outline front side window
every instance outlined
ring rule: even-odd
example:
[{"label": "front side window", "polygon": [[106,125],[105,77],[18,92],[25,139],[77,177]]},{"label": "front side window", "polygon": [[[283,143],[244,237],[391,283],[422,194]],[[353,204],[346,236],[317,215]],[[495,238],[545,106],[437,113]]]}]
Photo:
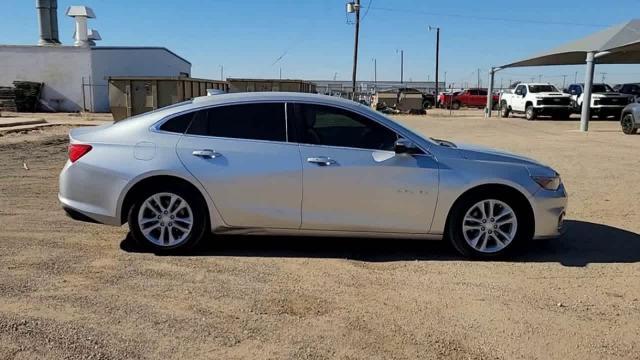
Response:
[{"label": "front side window", "polygon": [[521,85],[516,88],[516,92],[515,93],[519,95],[526,95],[526,87],[523,85]]},{"label": "front side window", "polygon": [[290,104],[293,108],[293,114],[297,120],[297,138],[300,143],[308,144],[355,148],[378,150],[393,150],[398,137],[395,132],[372,120],[358,114],[345,110],[328,106],[307,104]]},{"label": "front side window", "polygon": [[218,137],[243,139],[275,141],[286,141],[286,132],[284,103],[253,103],[251,104],[245,104],[231,105],[215,107],[199,111],[193,120],[187,131],[188,134]]}]

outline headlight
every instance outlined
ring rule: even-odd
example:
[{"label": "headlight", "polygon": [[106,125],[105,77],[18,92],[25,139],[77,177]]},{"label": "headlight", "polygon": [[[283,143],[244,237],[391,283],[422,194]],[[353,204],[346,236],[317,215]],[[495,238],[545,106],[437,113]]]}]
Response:
[{"label": "headlight", "polygon": [[555,175],[557,176],[532,176],[532,179],[537,183],[544,189],[554,191],[558,189],[561,184],[561,180],[559,175]]}]

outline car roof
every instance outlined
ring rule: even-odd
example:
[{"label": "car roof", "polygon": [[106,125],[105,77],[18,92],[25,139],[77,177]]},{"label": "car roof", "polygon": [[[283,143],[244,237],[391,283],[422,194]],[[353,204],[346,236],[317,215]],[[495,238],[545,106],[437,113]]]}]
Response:
[{"label": "car roof", "polygon": [[347,106],[351,107],[360,105],[356,102],[338,97],[319,94],[291,92],[243,92],[241,93],[230,93],[207,96],[197,97],[193,99],[192,104],[199,106],[239,102],[281,101],[303,101],[320,102],[328,104]]}]

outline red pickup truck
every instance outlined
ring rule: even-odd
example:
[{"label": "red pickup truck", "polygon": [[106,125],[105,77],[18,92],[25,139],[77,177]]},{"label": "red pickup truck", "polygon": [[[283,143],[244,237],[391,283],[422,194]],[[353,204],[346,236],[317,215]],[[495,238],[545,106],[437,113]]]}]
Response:
[{"label": "red pickup truck", "polygon": [[[455,110],[459,109],[461,106],[472,107],[485,107],[487,100],[487,89],[467,89],[460,92],[448,93],[444,93],[440,94],[438,100],[442,107],[448,108],[450,107]],[[493,103],[495,107],[499,102],[499,95],[493,93]]]}]

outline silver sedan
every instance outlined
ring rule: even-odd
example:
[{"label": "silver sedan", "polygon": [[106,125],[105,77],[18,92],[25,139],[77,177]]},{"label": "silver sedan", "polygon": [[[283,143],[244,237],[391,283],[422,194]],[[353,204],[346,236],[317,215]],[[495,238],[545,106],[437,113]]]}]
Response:
[{"label": "silver sedan", "polygon": [[69,158],[60,175],[59,200],[71,218],[117,226],[128,222],[132,235],[140,244],[158,252],[175,251],[191,248],[210,233],[219,234],[373,237],[427,239],[449,239],[458,251],[467,257],[488,258],[504,254],[532,240],[557,237],[560,233],[568,198],[559,176],[553,169],[527,158],[494,150],[423,137],[380,113],[354,102],[328,96],[294,93],[240,93],[198,98],[106,126],[79,128],[70,131]]}]

